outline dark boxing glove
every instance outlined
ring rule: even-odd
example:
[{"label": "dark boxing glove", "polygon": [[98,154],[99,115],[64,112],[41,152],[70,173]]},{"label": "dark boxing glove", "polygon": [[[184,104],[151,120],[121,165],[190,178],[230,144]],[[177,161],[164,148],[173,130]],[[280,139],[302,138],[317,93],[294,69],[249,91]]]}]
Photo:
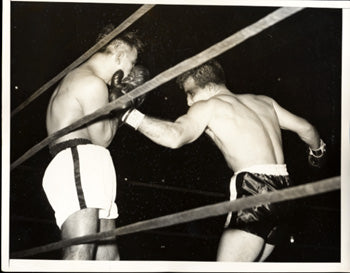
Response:
[{"label": "dark boxing glove", "polygon": [[109,87],[109,102],[116,100],[119,97],[123,95],[124,95],[122,91],[122,87],[121,83],[124,76],[124,72],[121,70],[117,70],[113,75],[111,80],[111,84]]},{"label": "dark boxing glove", "polygon": [[[123,79],[124,72],[120,70],[116,71],[113,76],[111,82],[111,86],[109,92],[109,101],[113,101],[119,97],[128,93],[132,90],[141,85],[149,79],[149,73],[148,69],[140,65],[136,65],[130,72],[128,76]],[[145,94],[131,101],[131,105],[134,107],[140,106],[143,102],[145,98]]]},{"label": "dark boxing glove", "polygon": [[[122,92],[123,87],[122,83],[121,83],[124,76],[124,72],[121,70],[117,70],[113,75],[111,81],[111,85],[110,85],[108,90],[109,94],[109,102],[111,102],[115,100],[124,95],[123,90]],[[130,102],[125,105],[121,106],[121,109],[116,110],[112,110],[109,117],[117,121],[119,126],[120,126],[124,123],[118,122],[121,120],[121,116],[129,109],[132,104],[131,102]]]},{"label": "dark boxing glove", "polygon": [[[126,94],[137,87],[141,85],[148,80],[149,80],[150,76],[149,70],[145,67],[140,65],[135,65],[127,77],[122,80],[122,86],[123,84],[122,92]],[[133,106],[136,107],[140,106],[144,101],[145,99],[145,95],[137,97],[133,101]]]},{"label": "dark boxing glove", "polygon": [[311,166],[315,167],[320,168],[325,164],[326,158],[326,144],[322,141],[324,140],[320,139],[320,146],[318,149],[314,150],[309,147],[308,161]]},{"label": "dark boxing glove", "polygon": [[[149,79],[149,73],[148,69],[140,65],[136,65],[130,72],[128,76],[123,79],[124,72],[120,70],[116,71],[113,76],[111,81],[111,85],[109,89],[109,100],[110,102],[126,94],[137,87],[141,85]],[[117,110],[112,112],[113,115],[119,119],[126,113],[125,109],[135,108],[141,105],[145,99],[145,95],[144,95],[129,101],[125,106],[121,107],[124,110]]]}]

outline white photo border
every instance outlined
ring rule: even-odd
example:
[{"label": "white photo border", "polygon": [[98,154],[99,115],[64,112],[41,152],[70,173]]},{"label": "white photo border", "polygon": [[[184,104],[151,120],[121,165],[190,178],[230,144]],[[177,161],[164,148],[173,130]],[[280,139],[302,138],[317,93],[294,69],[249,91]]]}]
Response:
[{"label": "white photo border", "polygon": [[[350,1],[345,1],[265,1],[239,0],[241,1],[216,0],[214,5],[265,6],[292,6],[318,8],[334,8],[343,10],[342,51],[342,116],[341,127],[342,131],[341,138],[341,263],[236,263],[196,262],[182,262],[132,261],[105,262],[97,261],[86,261],[82,262],[70,261],[33,260],[9,259],[9,196],[10,166],[10,73],[10,0],[3,0],[3,25],[2,38],[3,42],[2,53],[2,181],[2,224],[1,229],[2,237],[1,248],[2,252],[1,265],[3,271],[35,271],[39,272],[60,271],[113,272],[117,271],[130,272],[209,272],[276,272],[280,271],[289,272],[350,272],[350,238],[349,234],[350,188],[349,182],[350,174],[350,110],[349,106],[350,98]],[[78,2],[128,4],[145,4],[204,5],[213,5],[212,1],[127,1],[94,1],[90,0],[82,1],[65,1],[55,1],[56,2]],[[24,0],[20,2],[44,2],[40,0],[28,1]]]}]

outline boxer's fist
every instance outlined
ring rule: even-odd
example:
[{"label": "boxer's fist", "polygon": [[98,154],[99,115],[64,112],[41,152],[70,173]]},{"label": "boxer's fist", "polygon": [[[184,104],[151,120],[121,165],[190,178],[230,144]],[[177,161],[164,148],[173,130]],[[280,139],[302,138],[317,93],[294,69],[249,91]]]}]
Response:
[{"label": "boxer's fist", "polygon": [[309,147],[308,161],[311,166],[315,167],[320,168],[325,164],[326,160],[326,144],[324,143],[322,139],[320,139],[320,146],[318,149],[314,150],[313,150],[310,148]]},{"label": "boxer's fist", "polygon": [[[148,80],[150,75],[148,69],[140,65],[135,65],[130,72],[128,76],[123,79],[124,74],[122,70],[116,71],[112,77],[111,84],[109,91],[109,102],[113,101],[122,96],[128,93]],[[141,105],[145,98],[145,94],[129,102],[131,106],[136,107]]]},{"label": "boxer's fist", "polygon": [[[123,87],[122,80],[124,76],[124,72],[121,70],[117,70],[113,75],[111,80],[111,84],[108,89],[109,93],[109,102],[111,102],[117,99],[125,94],[123,91]],[[120,122],[121,116],[129,109],[133,106],[133,104],[130,100],[126,105],[122,105],[118,110],[112,110],[110,114],[110,118],[111,118],[117,122],[118,122],[118,126],[120,126],[124,123]]]},{"label": "boxer's fist", "polygon": [[111,84],[109,88],[109,102],[116,100],[119,97],[123,95],[124,95],[122,91],[122,87],[121,83],[124,76],[124,72],[121,70],[117,70],[113,75],[111,80]]},{"label": "boxer's fist", "polygon": [[[127,93],[146,82],[150,77],[150,75],[149,71],[146,67],[139,65],[135,65],[131,71],[130,72],[128,76],[123,79],[121,85],[123,86],[122,91],[122,92],[126,94]],[[145,99],[145,95],[137,97],[133,101],[133,107],[137,107],[141,105]]]},{"label": "boxer's fist", "polygon": [[139,65],[135,65],[127,76],[123,79],[122,78],[122,83],[126,84],[128,85],[128,89],[132,89],[131,90],[139,86],[149,79],[149,71],[146,67]]},{"label": "boxer's fist", "polygon": [[[148,80],[150,75],[148,69],[140,65],[136,65],[130,72],[128,76],[123,79],[124,74],[122,70],[116,71],[113,76],[111,81],[111,85],[109,89],[109,102],[113,101],[122,96],[128,93]],[[139,97],[129,101],[127,104],[122,106],[120,110],[112,111],[112,115],[114,119],[121,120],[121,117],[124,116],[128,109],[133,109],[141,105],[145,99],[145,95]],[[124,122],[119,123],[121,126]]]}]

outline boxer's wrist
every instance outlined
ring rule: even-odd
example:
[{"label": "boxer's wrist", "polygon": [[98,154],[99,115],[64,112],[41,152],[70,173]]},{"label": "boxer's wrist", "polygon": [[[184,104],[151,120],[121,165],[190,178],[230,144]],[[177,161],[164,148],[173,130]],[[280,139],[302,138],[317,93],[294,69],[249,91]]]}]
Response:
[{"label": "boxer's wrist", "polygon": [[315,157],[322,157],[326,150],[326,144],[322,141],[324,140],[320,139],[320,147],[316,149],[311,149],[309,146],[309,154]]},{"label": "boxer's wrist", "polygon": [[136,131],[142,122],[145,116],[145,115],[136,109],[129,109],[122,117],[122,122],[123,122],[134,128]]}]

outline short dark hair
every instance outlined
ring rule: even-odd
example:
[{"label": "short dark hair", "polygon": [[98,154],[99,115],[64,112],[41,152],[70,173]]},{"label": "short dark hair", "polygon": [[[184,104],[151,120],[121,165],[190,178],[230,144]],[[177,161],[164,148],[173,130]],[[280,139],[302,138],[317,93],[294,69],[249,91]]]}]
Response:
[{"label": "short dark hair", "polygon": [[225,84],[226,80],[224,71],[222,67],[218,61],[214,59],[211,60],[203,64],[185,72],[179,76],[177,77],[176,81],[182,90],[183,89],[183,85],[186,80],[190,77],[192,77],[196,84],[197,85],[202,88],[206,86],[208,83]]},{"label": "short dark hair", "polygon": [[[110,52],[110,46],[117,48],[121,43],[123,43],[131,47],[131,48],[135,48],[138,52],[142,52],[142,51],[144,47],[144,43],[143,43],[138,35],[138,30],[132,30],[130,31],[124,32],[119,35],[114,39],[112,40],[106,45],[99,50],[99,52],[103,52],[107,53]],[[104,27],[98,35],[96,42],[100,41],[116,28],[113,24],[109,24]]]}]

